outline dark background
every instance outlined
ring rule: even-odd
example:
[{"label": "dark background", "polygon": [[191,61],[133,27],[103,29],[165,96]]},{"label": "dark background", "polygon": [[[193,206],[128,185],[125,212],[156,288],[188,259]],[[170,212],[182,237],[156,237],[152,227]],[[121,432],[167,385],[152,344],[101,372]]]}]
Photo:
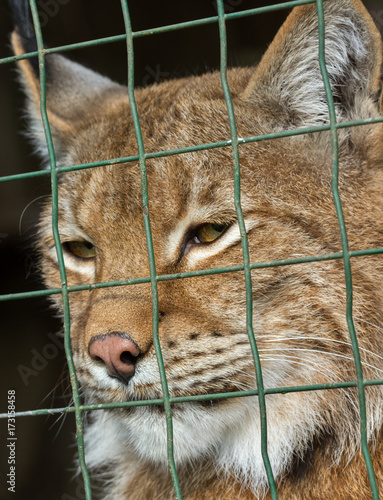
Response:
[{"label": "dark background", "polygon": [[[52,341],[52,334],[60,330],[62,324],[53,317],[46,299],[24,299],[0,302],[0,412],[7,412],[7,391],[15,388],[17,411],[66,406],[70,401],[70,389],[63,350]],[[75,476],[75,430],[73,413],[65,416],[30,416],[17,418],[16,494],[7,493],[6,476],[8,470],[6,440],[6,419],[0,419],[0,498],[80,500],[84,498],[80,480]],[[49,177],[38,178],[0,183],[0,294],[28,291],[42,288],[35,267],[35,258],[30,246],[35,230],[38,214],[39,202],[49,191]],[[137,86],[147,85],[160,80],[201,73],[219,67],[219,41],[217,24],[140,38],[135,40],[135,78]],[[36,0],[40,9],[45,43],[51,47],[124,33],[124,28],[119,0]],[[27,140],[23,106],[24,100],[16,82],[15,64],[0,64],[0,176],[38,170],[39,165]],[[281,11],[228,21],[229,65],[255,65],[289,12]],[[133,31],[216,15],[214,0],[136,0],[129,2]],[[68,52],[68,56],[122,83],[126,82],[126,47],[124,41],[100,46]],[[0,0],[0,58],[10,56],[9,37],[12,27],[6,1]],[[277,3],[267,0],[225,0],[226,13]],[[365,1],[380,30],[383,25],[383,7],[380,0]]]}]

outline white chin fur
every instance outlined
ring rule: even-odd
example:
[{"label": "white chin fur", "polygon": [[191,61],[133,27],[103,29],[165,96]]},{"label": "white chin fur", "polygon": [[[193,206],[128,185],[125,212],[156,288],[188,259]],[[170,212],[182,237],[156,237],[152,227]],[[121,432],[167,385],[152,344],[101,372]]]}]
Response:
[{"label": "white chin fur", "polygon": [[[203,459],[207,459],[212,462],[217,470],[235,477],[244,485],[261,495],[267,484],[267,479],[261,453],[261,437],[259,411],[256,397],[234,400],[220,408],[203,408],[187,403],[178,406],[180,411],[175,411],[173,418],[174,449],[175,461],[177,466]],[[93,421],[88,428],[85,436],[87,465],[91,468],[126,462],[127,468],[132,462],[132,453],[136,456],[136,462],[146,461],[166,467],[167,463],[166,428],[164,415],[144,407],[138,407],[124,419],[120,415],[114,417],[111,412],[95,412]],[[294,453],[304,448],[303,444],[309,442],[315,430],[318,419],[316,412],[318,402],[311,395],[291,394],[286,396],[278,395],[268,399],[268,454],[275,478],[280,476],[292,460]]]}]

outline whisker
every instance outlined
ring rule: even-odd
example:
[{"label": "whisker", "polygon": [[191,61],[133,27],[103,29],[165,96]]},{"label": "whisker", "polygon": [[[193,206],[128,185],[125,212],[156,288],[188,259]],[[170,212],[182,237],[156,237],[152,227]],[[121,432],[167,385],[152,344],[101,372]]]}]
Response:
[{"label": "whisker", "polygon": [[[266,340],[270,342],[275,342],[280,341],[278,342],[284,341],[282,342],[293,340],[319,340],[323,342],[329,342],[336,343],[348,346],[352,348],[351,342],[343,341],[337,339],[333,339],[324,337],[308,336],[287,337],[283,337],[276,335],[270,335],[272,336],[265,335]],[[381,356],[374,352],[368,349],[359,346],[359,350],[367,353],[377,357],[378,358],[383,360],[383,356]],[[264,336],[260,336],[256,338],[257,342],[259,338],[260,339],[265,342]],[[371,324],[372,326],[376,326],[376,328],[381,328],[379,327]]]},{"label": "whisker", "polygon": [[[262,360],[269,361],[280,361],[282,362],[287,360],[285,359],[291,360],[294,364],[298,364],[307,367],[312,368],[312,364],[302,362],[300,358],[297,358],[293,356],[288,356],[288,357],[280,355],[280,357],[275,358],[267,357]],[[319,365],[323,370],[317,370],[318,364],[316,364],[316,372],[320,373],[333,383],[341,382],[342,378],[339,376],[334,377],[334,373],[326,366]],[[343,392],[353,408],[355,409],[356,413],[359,413],[359,409],[350,392],[350,391],[344,388],[338,388]],[[303,375],[306,381],[312,383],[312,380],[307,378],[304,373]],[[330,374],[331,376],[327,375]]]},{"label": "whisker", "polygon": [[383,328],[379,326],[368,321],[358,317],[353,316],[353,319],[358,321],[363,322],[380,330],[383,330]]},{"label": "whisker", "polygon": [[[261,361],[283,361],[290,360],[294,363],[313,369],[313,365],[307,362],[302,361],[301,358],[295,356],[282,354],[278,356],[278,354],[273,354],[275,357],[264,357],[260,352]],[[316,363],[315,368],[315,373],[320,373],[328,378],[328,374],[334,375],[333,371],[329,367]],[[303,374],[304,378],[308,381],[312,381],[305,374]],[[324,371],[317,370],[318,366],[324,370]],[[332,382],[336,382],[336,380],[330,377]]]},{"label": "whisker", "polygon": [[[259,352],[280,351],[294,351],[292,352],[299,351],[317,353],[324,355],[332,356],[354,361],[353,357],[338,353],[334,353],[326,351],[322,351],[317,349],[312,349],[295,347],[287,348],[262,348]],[[383,373],[383,370],[366,362],[362,361],[363,365]]]}]

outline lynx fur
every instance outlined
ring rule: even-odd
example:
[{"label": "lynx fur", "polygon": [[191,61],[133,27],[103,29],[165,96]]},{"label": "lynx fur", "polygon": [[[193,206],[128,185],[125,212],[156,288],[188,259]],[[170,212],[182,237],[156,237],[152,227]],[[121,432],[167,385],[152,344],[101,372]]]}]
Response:
[{"label": "lynx fur", "polygon": [[[288,266],[270,267],[252,270],[253,324],[266,388],[356,381],[355,366],[346,319],[346,295],[343,261],[339,259]],[[340,234],[331,190],[332,150],[330,131],[240,145],[242,203],[252,263],[342,252]],[[254,365],[246,327],[246,297],[243,271],[158,282],[159,304],[159,335],[171,397],[254,389],[256,385]],[[232,148],[226,147],[147,160],[151,223],[157,275],[243,264],[240,235],[234,204]],[[359,402],[356,388],[267,395],[268,452],[280,499],[369,499],[372,494],[360,446]],[[59,178],[59,228],[69,286],[150,276],[142,212],[140,173],[136,162],[63,173]],[[152,303],[150,283],[70,293],[71,341],[77,375],[87,404],[163,397],[152,337]],[[257,396],[172,404],[175,461],[184,500],[271,499],[260,447],[261,437]],[[316,5],[295,7],[256,68],[231,69],[227,74],[240,138],[329,123],[328,106],[318,60],[318,27]],[[138,154],[127,89],[60,55],[47,56],[47,107],[58,164],[64,166]],[[86,462],[96,477],[106,477],[102,498],[113,500],[171,500],[175,496],[167,465],[166,428],[162,405],[92,412],[86,430]],[[324,3],[326,60],[338,122],[374,118],[382,114],[381,84],[382,42],[378,31],[360,0],[328,0]],[[210,73],[203,76],[174,80],[135,90],[146,153],[227,140],[231,135],[219,73]],[[351,251],[383,246],[383,128],[378,124],[338,129],[340,171],[339,185]],[[380,254],[353,258],[354,318],[365,380],[383,378],[383,261]],[[380,493],[383,497],[382,388],[378,385],[365,387],[369,448]],[[47,156],[39,108],[39,80],[36,66],[28,59],[19,62],[22,83],[28,98],[30,132],[45,163]],[[51,227],[51,202],[42,208],[37,241],[41,271],[47,287],[60,288],[60,277]],[[31,49],[32,42],[20,20],[11,38],[16,55]],[[59,311],[63,308],[60,294],[52,297]],[[115,353],[122,346],[128,346],[121,357]]]}]

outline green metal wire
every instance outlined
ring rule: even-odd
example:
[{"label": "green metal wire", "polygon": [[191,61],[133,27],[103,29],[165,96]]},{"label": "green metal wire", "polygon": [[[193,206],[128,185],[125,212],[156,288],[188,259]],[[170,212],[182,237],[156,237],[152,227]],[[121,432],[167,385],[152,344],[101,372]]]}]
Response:
[{"label": "green metal wire", "polygon": [[[148,29],[135,32],[132,31],[132,38],[137,38],[145,36],[180,30],[209,24],[213,24],[218,21],[218,16],[212,16],[212,17],[189,21],[161,27]],[[315,0],[293,0],[268,6],[231,13],[226,15],[226,19],[236,19],[278,10],[295,7],[296,6],[311,3],[315,3]],[[50,48],[43,49],[45,55],[64,52],[93,46],[100,45],[126,40],[126,34],[122,34],[98,39]],[[0,59],[0,64],[4,64],[18,61],[24,59],[38,56],[38,52],[34,51],[26,54],[4,58]]]},{"label": "green metal wire", "polygon": [[149,263],[151,291],[152,295],[152,329],[153,341],[159,370],[164,401],[164,407],[166,418],[167,442],[167,448],[168,462],[177,500],[182,500],[180,486],[174,459],[173,440],[173,425],[171,409],[170,398],[162,354],[159,339],[159,316],[158,293],[154,252],[149,213],[149,206],[147,172],[144,147],[134,92],[134,50],[131,23],[127,1],[121,0],[121,4],[124,20],[126,33],[127,53],[128,79],[128,93],[138,149],[139,160],[141,179],[144,223]]},{"label": "green metal wire", "polygon": [[[268,140],[271,140],[293,136],[316,133],[330,130],[330,125],[322,125],[283,131],[238,139],[238,145],[247,144]],[[227,147],[231,147],[231,140],[209,143],[170,150],[145,153],[144,158],[145,160],[149,159],[200,151],[216,148]],[[65,172],[84,169],[130,162],[136,162],[140,159],[137,154],[132,156],[117,158],[101,161],[56,168],[57,173]],[[340,122],[335,125],[337,129],[365,125],[369,125],[383,122],[383,117],[365,119],[345,122]],[[48,175],[50,171],[42,170],[37,171],[0,177],[0,182],[4,182],[23,179],[40,176]]]},{"label": "green metal wire", "polygon": [[346,287],[346,317],[351,340],[356,372],[357,378],[357,386],[359,402],[360,418],[361,447],[366,465],[372,493],[374,500],[379,499],[379,496],[371,458],[368,447],[367,426],[366,403],[363,379],[363,371],[358,344],[357,338],[354,325],[352,312],[353,302],[353,293],[351,267],[349,247],[343,212],[339,190],[339,147],[337,129],[335,125],[337,121],[332,90],[326,65],[325,46],[325,20],[323,6],[323,0],[317,0],[318,31],[319,39],[319,60],[320,68],[324,84],[330,119],[332,151],[332,161],[333,165],[332,174],[332,187],[333,197],[337,215],[342,245]]},{"label": "green metal wire", "polygon": [[76,436],[78,445],[79,461],[83,477],[86,497],[86,500],[91,500],[91,489],[89,476],[85,461],[84,448],[82,418],[82,413],[79,407],[81,403],[79,397],[77,380],[72,355],[70,343],[70,315],[66,273],[58,227],[58,191],[56,167],[56,159],[48,117],[46,99],[46,72],[45,57],[43,51],[44,47],[36,0],[30,0],[30,4],[37,43],[39,56],[40,88],[40,108],[41,114],[49,156],[51,176],[52,208],[52,229],[58,261],[60,275],[63,304],[64,324],[64,345],[70,376],[70,380],[72,389],[75,415],[76,429]]},{"label": "green metal wire", "polygon": [[[255,263],[249,265],[250,269],[260,269],[270,267],[286,266],[331,260],[343,259],[343,252],[335,253],[311,256],[298,258]],[[190,278],[200,276],[233,272],[239,272],[244,270],[244,265],[233,266],[178,273],[155,276],[157,281],[163,281]],[[90,291],[94,289],[111,287],[132,285],[144,283],[150,283],[150,277],[143,277],[132,279],[122,280],[74,286],[68,286],[66,291],[71,292],[82,291],[86,290]],[[13,300],[36,297],[61,293],[61,288],[49,289],[0,295],[0,301]],[[383,253],[383,248],[375,248],[371,249],[349,251],[350,258],[379,254]]]},{"label": "green metal wire", "polygon": [[[264,395],[275,394],[286,394],[298,392],[306,392],[324,390],[334,390],[357,387],[357,381],[350,381],[334,383],[314,384],[303,386],[290,386],[264,389]],[[227,392],[216,394],[209,394],[169,398],[170,403],[173,404],[195,401],[209,401],[217,399],[222,399],[258,396],[258,389],[243,391]],[[93,411],[117,408],[123,408],[135,406],[164,405],[164,398],[134,401],[128,401],[117,403],[108,403],[92,405],[79,405],[80,411]],[[68,407],[45,409],[39,409],[15,412],[15,417],[50,415],[65,413],[72,413],[76,410],[73,406]],[[364,380],[363,385],[366,387],[383,385],[383,379],[376,379],[372,380]],[[8,413],[0,413],[0,418],[8,418]]]},{"label": "green metal wire", "polygon": [[273,500],[277,499],[277,494],[275,482],[267,450],[267,424],[266,405],[261,364],[253,330],[253,314],[252,283],[250,265],[250,260],[247,235],[241,203],[241,176],[238,143],[239,142],[232,100],[227,78],[227,41],[224,8],[223,0],[217,0],[217,5],[219,21],[220,47],[220,69],[221,81],[228,114],[231,137],[234,174],[234,202],[240,231],[244,265],[244,271],[246,291],[246,323],[249,340],[253,356],[258,392],[258,399],[260,414],[261,440],[261,452],[269,484],[271,496]]}]

